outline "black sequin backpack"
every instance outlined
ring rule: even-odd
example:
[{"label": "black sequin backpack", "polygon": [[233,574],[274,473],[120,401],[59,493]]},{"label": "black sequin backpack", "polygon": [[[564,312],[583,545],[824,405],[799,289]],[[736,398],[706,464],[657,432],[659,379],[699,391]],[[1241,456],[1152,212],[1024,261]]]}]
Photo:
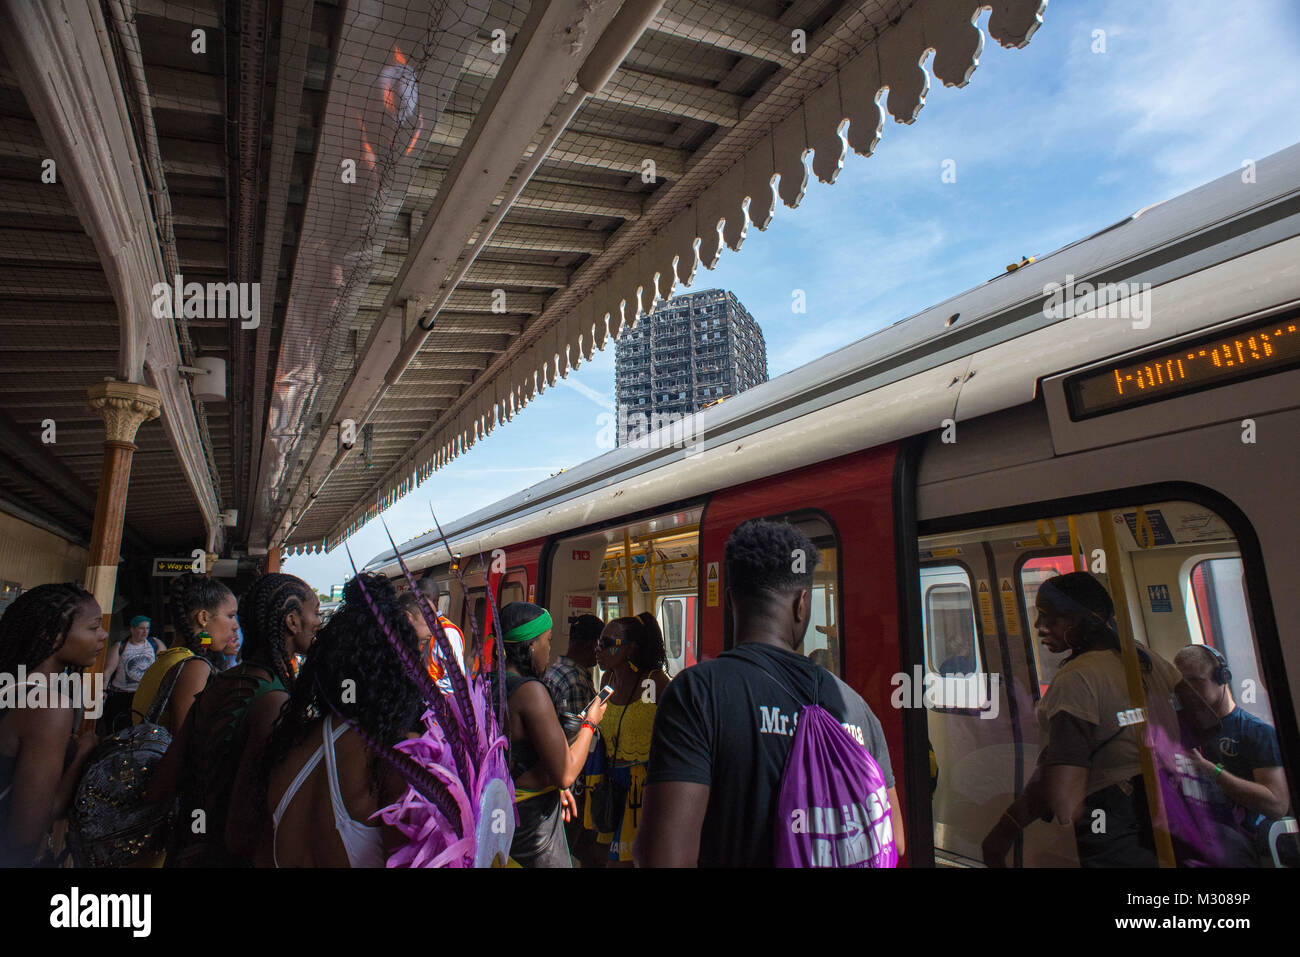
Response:
[{"label": "black sequin backpack", "polygon": [[154,701],[140,723],[122,730],[100,744],[85,767],[68,812],[67,844],[75,867],[123,867],[164,850],[172,822],[174,802],[149,804],[142,800],[154,770],[171,743],[172,735],[157,722],[168,702],[185,664],[196,659],[209,664],[202,656],[187,657],[171,667],[162,680]]}]

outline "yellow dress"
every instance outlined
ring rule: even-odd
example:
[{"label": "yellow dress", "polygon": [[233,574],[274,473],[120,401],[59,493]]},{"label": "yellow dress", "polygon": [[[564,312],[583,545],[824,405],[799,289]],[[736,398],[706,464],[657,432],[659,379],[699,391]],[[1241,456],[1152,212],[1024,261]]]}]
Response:
[{"label": "yellow dress", "polygon": [[[601,722],[606,759],[614,762],[616,782],[627,790],[621,825],[617,832],[598,834],[600,843],[610,843],[610,859],[631,862],[633,845],[639,824],[643,792],[647,771],[656,705],[638,697],[627,706],[610,703]],[[585,824],[593,829],[588,801]]]}]

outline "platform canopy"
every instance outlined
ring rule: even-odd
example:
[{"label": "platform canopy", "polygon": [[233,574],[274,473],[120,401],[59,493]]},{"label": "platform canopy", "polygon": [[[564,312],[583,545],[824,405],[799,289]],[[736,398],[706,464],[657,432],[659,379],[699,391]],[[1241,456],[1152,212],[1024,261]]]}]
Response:
[{"label": "platform canopy", "polygon": [[[516,412],[673,291],[770,221],[775,203],[797,206],[811,175],[834,181],[848,149],[870,155],[888,118],[912,123],[933,78],[964,86],[977,65],[985,38],[975,22],[988,7],[987,32],[1003,46],[1022,47],[1041,23],[1046,0],[365,0],[332,3],[301,0],[52,0],[5,7],[0,150],[6,223],[0,232],[1,444],[23,451],[22,469],[0,472],[0,492],[73,527],[85,519],[97,459],[76,444],[86,387],[109,375],[161,389],[163,416],[141,427],[127,526],[155,543],[198,539],[246,550],[330,548]],[[160,317],[156,285],[257,283],[259,322],[215,311],[207,285],[203,308]],[[207,356],[227,360],[227,400],[194,402],[202,377],[176,371]],[[67,411],[57,444],[41,445],[37,425],[51,407]],[[54,158],[58,183],[41,183],[41,162]],[[220,513],[238,509],[236,525],[222,527]]]}]

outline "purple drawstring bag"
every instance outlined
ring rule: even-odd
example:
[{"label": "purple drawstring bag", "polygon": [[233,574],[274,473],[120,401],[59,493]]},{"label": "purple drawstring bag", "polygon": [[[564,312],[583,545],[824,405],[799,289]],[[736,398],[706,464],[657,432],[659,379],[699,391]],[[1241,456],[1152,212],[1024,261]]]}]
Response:
[{"label": "purple drawstring bag", "polygon": [[[813,680],[813,704],[803,705],[797,716],[793,741],[782,772],[773,824],[773,865],[777,867],[849,867],[894,868],[898,857],[893,834],[887,783],[876,760],[831,713],[816,703],[820,680]],[[754,666],[795,701],[804,700],[747,654],[741,646],[722,655]]]},{"label": "purple drawstring bag", "polygon": [[897,865],[887,786],[881,769],[868,750],[858,743],[828,711],[816,704],[802,707],[780,784],[773,833],[773,864],[778,867],[857,867],[890,868]]}]

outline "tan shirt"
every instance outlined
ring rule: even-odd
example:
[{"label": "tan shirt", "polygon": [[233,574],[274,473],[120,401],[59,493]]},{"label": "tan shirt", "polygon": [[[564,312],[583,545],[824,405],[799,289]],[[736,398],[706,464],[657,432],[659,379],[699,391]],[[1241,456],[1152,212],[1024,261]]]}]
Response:
[{"label": "tan shirt", "polygon": [[1182,677],[1175,667],[1152,653],[1152,673],[1142,675],[1148,705],[1144,714],[1134,713],[1138,705],[1130,699],[1122,655],[1116,650],[1098,650],[1078,655],[1060,669],[1037,707],[1037,718],[1045,740],[1052,717],[1063,711],[1096,726],[1092,747],[1093,753],[1086,786],[1088,795],[1141,773],[1137,733],[1145,731],[1148,720],[1160,724],[1172,740],[1178,740],[1178,728],[1172,690]]}]

